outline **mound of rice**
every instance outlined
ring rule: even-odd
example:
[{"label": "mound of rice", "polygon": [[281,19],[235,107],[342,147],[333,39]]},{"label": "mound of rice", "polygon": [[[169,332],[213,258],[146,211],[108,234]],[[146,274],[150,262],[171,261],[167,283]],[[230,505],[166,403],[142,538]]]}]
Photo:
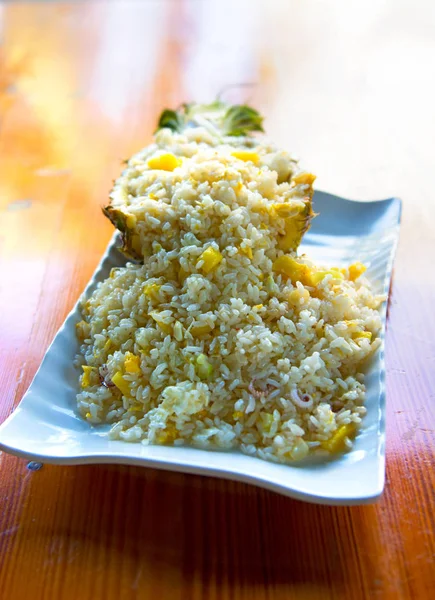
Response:
[{"label": "mound of rice", "polygon": [[358,263],[346,269],[320,268],[305,258],[282,249],[283,218],[291,214],[278,208],[291,204],[296,215],[306,194],[311,194],[312,177],[304,174],[289,184],[289,173],[297,171],[295,162],[285,153],[267,147],[260,162],[233,156],[228,145],[213,146],[204,139],[209,133],[195,130],[195,137],[160,131],[151,156],[163,147],[184,148],[180,155],[191,156],[171,172],[149,173],[141,156],[132,158],[119,192],[138,208],[133,225],[139,236],[143,264],[131,264],[115,270],[82,305],[83,320],[76,327],[82,344],[77,361],[84,368],[77,400],[79,413],[92,424],[111,423],[110,437],[145,444],[185,444],[214,449],[240,448],[245,453],[280,462],[302,459],[310,452],[334,453],[349,447],[364,413],[364,386],[361,364],[378,347],[381,322],[378,309],[384,298],[373,295]]}]

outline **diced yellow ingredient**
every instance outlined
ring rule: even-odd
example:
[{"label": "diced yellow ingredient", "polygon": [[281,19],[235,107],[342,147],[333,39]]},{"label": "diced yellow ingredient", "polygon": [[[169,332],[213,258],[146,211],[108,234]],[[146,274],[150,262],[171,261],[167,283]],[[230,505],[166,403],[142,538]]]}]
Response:
[{"label": "diced yellow ingredient", "polygon": [[157,196],[155,194],[151,193],[150,193],[148,197],[153,200],[156,200],[157,198]]},{"label": "diced yellow ingredient", "polygon": [[366,267],[360,262],[356,262],[351,265],[350,265],[348,270],[349,274],[349,280],[354,281],[359,277],[366,271]]},{"label": "diced yellow ingredient", "polygon": [[252,261],[253,255],[251,247],[247,246],[241,246],[239,250],[240,253],[246,256]]},{"label": "diced yellow ingredient", "polygon": [[262,421],[263,429],[265,432],[269,432],[273,422],[273,415],[269,413],[260,413],[260,416]]},{"label": "diced yellow ingredient", "polygon": [[109,338],[105,343],[103,349],[105,352],[109,352],[112,346],[112,342]]},{"label": "diced yellow ingredient", "polygon": [[123,395],[129,397],[130,395],[130,387],[129,382],[128,382],[124,379],[121,371],[118,371],[113,375],[112,380],[113,384],[120,390]]},{"label": "diced yellow ingredient", "polygon": [[285,277],[290,279],[294,284],[298,281],[302,282],[305,286],[311,284],[310,270],[308,266],[299,262],[290,256],[288,255],[283,255],[275,260],[273,264],[273,271],[284,276]]},{"label": "diced yellow ingredient", "polygon": [[264,275],[265,274],[261,273],[258,275],[258,279],[261,281],[265,280],[264,279]]},{"label": "diced yellow ingredient", "polygon": [[131,352],[127,352],[125,356],[124,364],[125,370],[128,373],[139,373],[140,371],[140,358],[132,353]]},{"label": "diced yellow ingredient", "polygon": [[172,443],[178,436],[178,431],[174,425],[168,425],[165,430],[161,431],[156,437],[156,439],[157,443],[161,444],[165,444]]},{"label": "diced yellow ingredient", "polygon": [[310,277],[311,281],[311,285],[315,286],[319,284],[323,280],[326,275],[331,275],[335,279],[343,280],[344,276],[340,269],[335,268],[331,268],[328,270],[313,270]]},{"label": "diced yellow ingredient", "polygon": [[232,156],[238,159],[246,162],[250,161],[256,164],[259,162],[259,158],[258,154],[254,151],[244,150],[238,150],[240,151],[236,151],[232,152]]},{"label": "diced yellow ingredient", "polygon": [[212,329],[210,325],[206,324],[202,325],[195,325],[191,327],[190,332],[194,337],[197,337],[208,334],[211,330]]},{"label": "diced yellow ingredient", "polygon": [[182,160],[178,158],[173,154],[169,153],[166,153],[152,158],[148,160],[148,167],[151,169],[171,171],[178,167],[182,164]]},{"label": "diced yellow ingredient", "polygon": [[164,333],[169,334],[172,332],[172,325],[169,323],[165,322],[158,311],[150,311],[149,316],[157,323],[160,328]]},{"label": "diced yellow ingredient", "polygon": [[132,229],[136,226],[137,220],[136,216],[132,214],[128,214],[126,217],[126,222],[127,228]]},{"label": "diced yellow ingredient", "polygon": [[312,185],[316,178],[316,176],[312,174],[307,172],[302,172],[304,173],[299,173],[298,175],[294,176],[292,181],[297,185],[301,184],[305,184]]},{"label": "diced yellow ingredient", "polygon": [[159,300],[159,291],[161,287],[161,285],[159,284],[154,283],[150,284],[146,284],[143,289],[143,293],[147,296],[154,301],[158,302]]},{"label": "diced yellow ingredient", "polygon": [[243,186],[242,182],[238,182],[234,189],[235,189],[236,193],[238,193],[242,190]]},{"label": "diced yellow ingredient", "polygon": [[91,384],[91,375],[92,373],[95,369],[95,367],[90,366],[86,365],[82,365],[83,373],[82,377],[81,382],[82,387],[85,388],[89,387]]},{"label": "diced yellow ingredient", "polygon": [[322,448],[327,450],[332,453],[341,452],[345,447],[345,438],[350,437],[354,435],[356,431],[356,426],[353,422],[345,425],[340,426],[334,433],[331,438],[321,443]]},{"label": "diced yellow ingredient", "polygon": [[309,301],[310,297],[310,292],[306,289],[301,290],[303,291],[299,291],[299,289],[293,289],[289,294],[288,298],[289,302],[296,306],[298,306],[305,303]]},{"label": "diced yellow ingredient", "polygon": [[259,305],[254,305],[253,308],[257,310],[259,310],[263,308],[263,304],[257,304]]},{"label": "diced yellow ingredient", "polygon": [[362,338],[366,338],[370,340],[371,340],[372,337],[372,333],[368,331],[359,331],[361,332],[356,332],[352,334],[352,337],[355,339]]},{"label": "diced yellow ingredient", "polygon": [[221,262],[223,257],[221,253],[210,245],[201,255],[199,259],[203,261],[202,270],[207,274],[217,267]]},{"label": "diced yellow ingredient", "polygon": [[85,416],[88,420],[89,419],[91,418],[91,413],[89,412],[87,412]]},{"label": "diced yellow ingredient", "polygon": [[82,341],[89,337],[90,331],[90,325],[86,322],[83,320],[76,324],[76,333],[79,340]]},{"label": "diced yellow ingredient", "polygon": [[205,380],[211,376],[213,371],[213,367],[204,354],[199,354],[196,358],[196,371],[200,379]]},{"label": "diced yellow ingredient", "polygon": [[244,413],[241,411],[235,411],[232,416],[234,420],[239,420],[244,417]]}]

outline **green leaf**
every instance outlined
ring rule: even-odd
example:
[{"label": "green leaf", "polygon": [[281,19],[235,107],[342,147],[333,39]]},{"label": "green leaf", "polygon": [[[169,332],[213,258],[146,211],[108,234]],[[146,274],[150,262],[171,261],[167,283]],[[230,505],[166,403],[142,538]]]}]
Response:
[{"label": "green leaf", "polygon": [[263,118],[256,110],[246,105],[233,105],[228,108],[224,117],[223,130],[226,135],[233,136],[241,136],[246,134],[251,131],[258,131],[263,132],[264,130],[262,126]]},{"label": "green leaf", "polygon": [[178,112],[170,109],[165,109],[161,114],[158,123],[157,131],[163,128],[168,128],[175,132],[180,132],[183,127],[183,120]]}]

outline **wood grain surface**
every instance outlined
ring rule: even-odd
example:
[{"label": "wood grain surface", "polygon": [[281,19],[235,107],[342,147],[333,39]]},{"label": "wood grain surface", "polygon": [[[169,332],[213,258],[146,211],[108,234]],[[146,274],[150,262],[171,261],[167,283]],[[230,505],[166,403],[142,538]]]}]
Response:
[{"label": "wood grain surface", "polygon": [[149,141],[159,109],[190,99],[209,100],[228,84],[250,84],[226,91],[227,100],[249,100],[265,114],[268,133],[279,143],[298,153],[318,176],[318,188],[361,200],[399,195],[404,201],[403,224],[395,271],[387,335],[387,482],[383,498],[375,505],[347,508],[308,505],[245,485],[220,480],[120,466],[55,467],[46,465],[35,473],[16,457],[0,455],[0,600],[173,598],[174,599],[430,599],[435,595],[434,534],[435,304],[435,176],[433,147],[435,136],[435,12],[432,0],[336,0],[324,1],[234,0],[111,1],[105,2],[0,3],[0,422],[10,414],[26,390],[54,334],[86,284],[109,240],[111,227],[100,211],[122,160]]}]

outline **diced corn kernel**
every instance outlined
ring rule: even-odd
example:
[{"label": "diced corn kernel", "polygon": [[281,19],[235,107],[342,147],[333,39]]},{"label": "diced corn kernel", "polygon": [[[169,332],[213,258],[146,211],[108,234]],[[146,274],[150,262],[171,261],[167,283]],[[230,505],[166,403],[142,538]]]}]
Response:
[{"label": "diced corn kernel", "polygon": [[307,443],[301,438],[299,438],[290,452],[290,455],[293,460],[300,460],[304,458],[308,455],[309,451],[309,447]]},{"label": "diced corn kernel", "polygon": [[366,271],[366,267],[360,262],[356,262],[352,264],[351,264],[348,269],[349,275],[349,280],[354,281],[359,277]]},{"label": "diced corn kernel", "polygon": [[257,310],[259,310],[263,308],[263,304],[257,304],[259,305],[254,305],[253,308]]},{"label": "diced corn kernel", "polygon": [[204,354],[199,354],[196,358],[196,371],[200,379],[205,380],[211,376],[213,371],[213,367]]},{"label": "diced corn kernel", "polygon": [[203,261],[202,270],[207,274],[217,267],[221,262],[223,257],[221,253],[210,245],[201,255],[199,259]]},{"label": "diced corn kernel", "polygon": [[113,384],[120,390],[123,395],[129,397],[130,395],[130,387],[129,382],[128,382],[124,379],[121,371],[118,371],[113,375],[112,380]]},{"label": "diced corn kernel", "polygon": [[91,413],[89,412],[87,412],[85,416],[88,420],[89,419],[91,418]]},{"label": "diced corn kernel", "polygon": [[246,256],[252,261],[253,255],[251,247],[247,246],[241,246],[239,250],[240,253]]},{"label": "diced corn kernel", "polygon": [[173,154],[169,153],[166,153],[152,158],[148,160],[148,167],[151,169],[171,171],[178,167],[182,164],[182,160],[178,158]]},{"label": "diced corn kernel", "polygon": [[92,373],[95,369],[95,367],[90,366],[86,365],[82,365],[83,373],[82,377],[81,382],[82,387],[85,388],[89,387],[91,384],[91,377]]},{"label": "diced corn kernel", "polygon": [[139,373],[140,371],[140,358],[130,352],[126,352],[124,363],[125,371],[128,373]]},{"label": "diced corn kernel", "polygon": [[293,177],[292,181],[297,185],[300,184],[305,184],[312,185],[316,178],[316,176],[310,173],[306,172],[302,172]]},{"label": "diced corn kernel", "polygon": [[144,294],[154,301],[158,302],[159,300],[159,291],[161,287],[161,285],[159,284],[153,283],[151,284],[145,284],[143,291]]},{"label": "diced corn kernel", "polygon": [[244,417],[244,413],[241,411],[235,411],[232,416],[234,420],[239,420]]},{"label": "diced corn kernel", "polygon": [[161,315],[158,311],[150,311],[149,315],[157,324],[164,333],[169,334],[172,332],[172,325],[169,323],[165,322]]},{"label": "diced corn kernel", "polygon": [[352,334],[352,337],[355,339],[362,338],[366,338],[370,340],[371,340],[372,336],[372,333],[368,331],[360,331]]},{"label": "diced corn kernel", "polygon": [[341,426],[333,433],[332,437],[325,441],[321,443],[322,448],[327,450],[332,453],[335,453],[345,449],[345,438],[353,436],[356,431],[356,427],[354,423],[349,423]]},{"label": "diced corn kernel", "polygon": [[194,337],[197,337],[208,334],[211,330],[212,329],[210,325],[206,324],[202,325],[195,325],[191,327],[190,332]]},{"label": "diced corn kernel", "polygon": [[259,158],[258,154],[254,151],[244,150],[238,150],[240,151],[235,151],[231,153],[233,157],[246,162],[250,161],[256,164],[259,162]]}]

